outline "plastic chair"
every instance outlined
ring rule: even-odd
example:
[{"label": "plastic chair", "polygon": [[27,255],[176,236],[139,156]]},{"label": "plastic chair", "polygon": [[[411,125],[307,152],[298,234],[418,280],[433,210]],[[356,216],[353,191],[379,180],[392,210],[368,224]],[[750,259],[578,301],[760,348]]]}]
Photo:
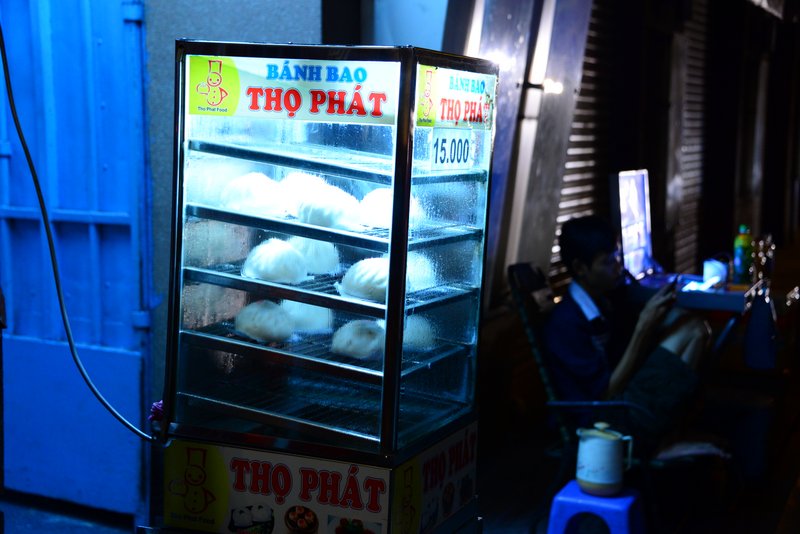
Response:
[{"label": "plastic chair", "polygon": [[645,532],[645,523],[639,493],[635,490],[627,488],[617,495],[600,497],[584,493],[575,480],[571,480],[554,496],[549,518],[547,534],[563,534],[571,531],[571,520],[584,513],[591,513],[601,518],[608,527],[611,534],[640,534]]},{"label": "plastic chair", "polygon": [[576,425],[570,419],[571,414],[590,413],[602,420],[610,416],[617,420],[634,411],[649,415],[648,410],[626,401],[575,401],[558,398],[552,385],[542,351],[539,345],[540,331],[554,305],[553,294],[543,273],[526,262],[508,266],[508,279],[513,300],[520,316],[546,397],[546,403],[558,432],[560,442],[557,448],[547,452],[552,456],[560,457],[562,461],[556,478],[547,495],[552,496],[555,492],[572,475],[566,476],[577,454],[577,440],[574,430]]}]

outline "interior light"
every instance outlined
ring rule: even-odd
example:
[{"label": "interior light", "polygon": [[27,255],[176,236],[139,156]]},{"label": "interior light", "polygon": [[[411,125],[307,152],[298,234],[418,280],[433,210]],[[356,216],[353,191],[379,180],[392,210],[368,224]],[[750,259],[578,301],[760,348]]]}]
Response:
[{"label": "interior light", "polygon": [[505,72],[510,71],[513,66],[514,66],[516,61],[514,57],[507,54],[499,50],[495,50],[484,54],[484,58],[494,62],[498,65],[501,72]]},{"label": "interior light", "polygon": [[549,78],[545,78],[543,82],[543,87],[544,93],[555,94],[563,94],[563,83],[553,80]]}]

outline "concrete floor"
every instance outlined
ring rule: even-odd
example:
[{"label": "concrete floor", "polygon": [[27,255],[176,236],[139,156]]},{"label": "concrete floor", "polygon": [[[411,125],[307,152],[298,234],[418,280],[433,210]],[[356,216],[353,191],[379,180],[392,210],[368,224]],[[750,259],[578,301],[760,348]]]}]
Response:
[{"label": "concrete floor", "polygon": [[92,533],[97,534],[126,534],[134,532],[133,517],[88,509],[63,503],[40,499],[16,493],[5,492],[0,495],[0,533],[9,534],[47,533],[64,534]]},{"label": "concrete floor", "polygon": [[[778,317],[778,355],[777,370],[759,372],[742,365],[742,329],[734,335],[708,385],[719,397],[709,396],[709,408],[717,407],[710,415],[722,413],[727,417],[717,419],[738,446],[731,471],[710,471],[706,477],[694,471],[667,473],[658,482],[658,501],[665,524],[652,525],[659,533],[678,534],[720,533],[733,534],[795,534],[800,532],[800,420],[800,309]],[[547,432],[543,392],[530,386],[539,380],[526,339],[512,318],[500,317],[494,332],[490,324],[482,340],[493,349],[485,352],[492,356],[483,367],[482,415],[480,429],[478,484],[485,534],[522,534],[543,532],[549,509],[544,486],[555,478],[554,461],[545,458],[541,437]],[[781,251],[773,279],[773,298],[784,295],[800,282],[800,248],[800,244]],[[758,404],[759,393],[767,393],[771,404]],[[771,423],[768,428],[759,427],[760,415]],[[748,428],[757,430],[749,440]]]},{"label": "concrete floor", "polygon": [[[505,399],[502,403],[483,402],[482,407],[495,405],[481,416],[481,443],[479,458],[479,497],[484,534],[525,534],[542,531],[545,524],[548,504],[543,498],[548,482],[554,479],[554,463],[543,455],[544,416],[542,399],[530,386],[535,379],[535,370],[512,359],[531,360],[524,335],[504,333],[505,343],[497,342],[495,364],[484,367],[484,396]],[[726,502],[712,510],[702,506],[696,510],[685,510],[686,519],[665,530],[671,534],[688,534],[715,532],[731,534],[794,534],[800,531],[800,457],[796,452],[800,447],[800,361],[798,335],[783,349],[789,385],[776,414],[777,432],[767,451],[768,465],[761,477],[740,487]],[[56,533],[61,534],[91,533],[98,534],[120,534],[135,532],[135,521],[133,517],[78,507],[61,502],[37,498],[5,491],[0,493],[0,534]],[[779,256],[782,278],[776,277],[775,286],[785,290],[800,282],[800,245]],[[800,331],[796,322],[783,327],[794,333]],[[679,492],[686,492],[686,484],[679,484]],[[702,504],[702,497],[691,501]]]}]

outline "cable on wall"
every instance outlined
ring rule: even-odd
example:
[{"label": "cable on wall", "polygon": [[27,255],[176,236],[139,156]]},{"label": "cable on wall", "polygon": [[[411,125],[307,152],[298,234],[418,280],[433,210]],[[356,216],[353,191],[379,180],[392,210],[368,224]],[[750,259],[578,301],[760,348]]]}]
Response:
[{"label": "cable on wall", "polygon": [[144,432],[129,421],[110,404],[96,387],[87,372],[78,354],[69,321],[62,290],[53,237],[48,214],[37,173],[20,124],[13,96],[3,31],[0,22],[0,56],[2,57],[3,71],[9,104],[15,127],[23,149],[35,189],[47,239],[53,275],[63,324],[72,358],[81,376],[90,390],[101,404],[109,411],[114,418],[139,437],[150,442],[156,442],[157,438]]}]

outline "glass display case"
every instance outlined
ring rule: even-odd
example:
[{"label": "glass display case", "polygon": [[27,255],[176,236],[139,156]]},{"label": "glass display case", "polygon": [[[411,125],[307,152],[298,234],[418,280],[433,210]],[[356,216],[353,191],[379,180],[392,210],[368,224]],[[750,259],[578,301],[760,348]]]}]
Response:
[{"label": "glass display case", "polygon": [[[494,63],[410,47],[285,46],[181,40],[177,42],[174,216],[164,434],[179,443],[166,451],[166,495],[182,499],[166,506],[177,526],[202,528],[200,518],[220,497],[193,499],[195,524],[173,510],[190,502],[183,491],[198,490],[183,474],[215,455],[242,457],[241,446],[255,455],[276,454],[331,465],[341,462],[344,479],[352,467],[386,469],[386,491],[372,496],[387,503],[378,516],[360,518],[387,533],[390,515],[409,532],[440,528],[447,518],[443,511],[404,517],[392,488],[404,486],[409,497],[413,478],[394,476],[400,466],[438,456],[441,449],[466,447],[474,465],[476,363],[497,69]],[[451,515],[458,509],[444,478],[430,485],[421,463],[414,483],[420,499],[437,485],[437,503],[449,492]],[[474,495],[474,475],[469,474],[466,487],[458,487],[464,505]],[[228,503],[227,510],[216,510],[218,527],[236,507]],[[294,515],[312,511],[306,498]],[[299,532],[286,515],[282,528]],[[272,500],[272,512],[291,513]],[[211,456],[202,444],[221,445]],[[299,465],[296,480],[310,481]],[[214,469],[203,463],[204,481]],[[231,480],[238,473],[226,459]]]}]

